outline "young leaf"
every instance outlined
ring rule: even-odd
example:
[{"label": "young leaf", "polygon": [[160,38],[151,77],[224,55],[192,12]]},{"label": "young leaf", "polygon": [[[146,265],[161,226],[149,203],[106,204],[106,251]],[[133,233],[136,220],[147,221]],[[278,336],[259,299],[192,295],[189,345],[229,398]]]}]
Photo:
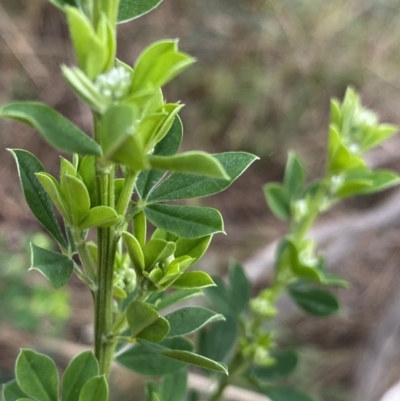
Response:
[{"label": "young leaf", "polygon": [[212,156],[204,152],[196,151],[181,153],[174,156],[156,156],[158,155],[149,156],[149,161],[152,168],[167,171],[175,171],[187,174],[192,174],[209,177],[226,180],[229,182],[230,178],[220,162]]},{"label": "young leaf", "polygon": [[148,198],[151,201],[163,201],[183,199],[196,198],[212,195],[221,192],[230,186],[257,158],[257,157],[248,153],[240,152],[227,152],[229,153],[214,154],[213,157],[218,160],[230,178],[229,180],[225,180],[213,178],[190,174],[173,173],[152,192]]},{"label": "young leaf", "polygon": [[80,221],[78,225],[81,230],[88,229],[94,227],[99,227],[103,228],[112,226],[119,222],[121,218],[116,212],[115,210],[110,207],[104,206],[97,206],[90,209],[86,216]]},{"label": "young leaf", "polygon": [[146,243],[146,244],[143,248],[143,252],[145,264],[145,270],[150,271],[153,266],[157,263],[164,260],[173,254],[176,248],[175,242],[169,242],[164,240],[158,239],[153,239]]},{"label": "young leaf", "polygon": [[237,315],[240,315],[247,307],[250,299],[251,293],[251,285],[245,273],[244,268],[237,262],[235,261],[230,264],[229,269],[229,275],[231,287],[231,294],[232,306],[235,310]]},{"label": "young leaf", "polygon": [[301,308],[307,312],[315,316],[326,317],[330,316],[338,311],[340,306],[336,297],[329,291],[307,285],[292,285],[288,287],[289,293],[294,302]]},{"label": "young leaf", "polygon": [[62,401],[77,401],[84,385],[89,379],[98,375],[99,373],[99,366],[97,360],[91,351],[86,351],[73,358],[67,367],[64,373],[62,387]]},{"label": "young leaf", "polygon": [[175,258],[183,256],[189,256],[194,259],[191,263],[192,265],[201,259],[201,258],[207,250],[213,236],[209,235],[207,236],[194,239],[180,238],[176,241],[176,249],[174,254]]},{"label": "young leaf", "polygon": [[23,392],[18,384],[16,380],[13,380],[4,385],[3,383],[2,390],[3,401],[16,401],[24,397],[26,397],[26,393]]},{"label": "young leaf", "polygon": [[127,319],[132,337],[142,338],[154,342],[160,342],[168,334],[170,327],[168,321],[160,316],[156,310],[150,305],[146,303],[138,301],[132,301],[127,308]]},{"label": "young leaf", "polygon": [[209,323],[220,320],[225,320],[222,314],[218,314],[208,309],[200,307],[186,307],[173,312],[165,316],[165,319],[169,322],[171,329],[169,333],[168,332],[168,337],[183,336],[194,332],[200,329]]},{"label": "young leaf", "polygon": [[161,396],[163,401],[182,401],[185,397],[187,386],[187,382],[188,374],[187,369],[182,369],[167,375],[165,375],[161,387]]},{"label": "young leaf", "polygon": [[124,23],[139,17],[151,11],[156,8],[160,3],[161,5],[162,0],[120,0],[118,16],[118,23]]},{"label": "young leaf", "polygon": [[289,197],[291,199],[295,198],[303,187],[305,177],[304,168],[300,159],[292,152],[290,152],[288,158],[285,171],[284,180],[284,186]]},{"label": "young leaf", "polygon": [[220,232],[224,232],[223,227],[223,222],[221,214],[215,209],[203,207],[197,207],[174,205],[151,204],[144,207],[144,212],[148,220],[155,226],[180,237],[189,238],[197,238]]},{"label": "young leaf", "polygon": [[[170,156],[176,154],[179,149],[183,135],[183,126],[179,116],[176,116],[170,129],[166,136],[155,146],[153,155],[166,156]],[[150,193],[166,173],[158,170],[148,170],[141,172],[137,179],[136,188],[140,197],[143,199],[147,199]]]},{"label": "young leaf", "polygon": [[38,220],[50,233],[61,246],[65,249],[68,247],[59,225],[55,216],[50,198],[43,189],[42,185],[35,174],[37,173],[44,172],[44,168],[37,158],[29,152],[22,150],[15,149],[10,151],[15,159],[17,164],[18,172],[25,199],[31,211]]},{"label": "young leaf", "polygon": [[[155,353],[149,350],[140,344],[137,344],[128,349],[117,357],[118,362],[127,368],[143,375],[158,376],[169,374],[185,367],[187,363],[180,361],[171,359],[161,354]],[[181,337],[175,337],[173,338],[168,338],[162,341],[161,344],[170,349],[177,349],[189,351],[193,351],[193,344],[188,340]]]},{"label": "young leaf", "polygon": [[19,386],[25,393],[34,398],[41,401],[58,401],[58,373],[54,362],[50,358],[46,356],[27,349],[22,349],[18,357],[16,363],[16,378]]},{"label": "young leaf", "polygon": [[63,287],[69,280],[73,272],[74,264],[73,260],[62,254],[53,252],[36,246],[32,242],[31,247],[31,265],[30,270],[33,269],[38,271],[43,274],[56,289]]},{"label": "young leaf", "polygon": [[30,102],[18,102],[9,104],[0,108],[0,116],[23,122],[37,129],[46,141],[59,150],[84,155],[88,154],[93,155],[100,156],[102,153],[101,147],[92,139],[59,113],[45,104]]},{"label": "young leaf", "polygon": [[200,271],[192,271],[190,272],[186,272],[180,275],[178,279],[173,282],[172,287],[182,289],[196,289],[214,286],[215,284],[211,277],[207,273]]},{"label": "young leaf", "polygon": [[65,186],[61,185],[61,187],[66,206],[70,213],[71,218],[73,223],[76,227],[79,227],[79,223],[86,217],[89,212],[90,208],[90,197],[86,187],[83,182],[79,179],[70,175],[66,175],[62,177],[65,183]]},{"label": "young leaf", "polygon": [[98,376],[93,377],[86,382],[83,386],[79,397],[79,401],[108,401],[108,385],[104,375]]},{"label": "young leaf", "polygon": [[128,251],[129,256],[134,267],[136,272],[139,274],[144,270],[145,266],[145,261],[142,249],[137,239],[131,234],[127,232],[123,232],[122,235],[125,245]]},{"label": "young leaf", "polygon": [[282,185],[278,184],[271,183],[264,186],[264,191],[265,195],[268,205],[273,213],[279,218],[285,220],[290,218],[290,205],[287,194]]},{"label": "young leaf", "polygon": [[291,374],[296,367],[298,363],[298,355],[293,351],[277,351],[272,353],[271,356],[275,359],[275,363],[270,366],[264,366],[252,365],[249,372],[251,376],[252,376],[259,380],[265,381],[269,381],[276,380]]},{"label": "young leaf", "polygon": [[140,344],[144,346],[145,348],[151,352],[158,353],[169,358],[187,363],[195,366],[224,373],[228,376],[228,371],[226,366],[222,363],[215,361],[195,353],[189,351],[183,350],[170,349],[161,344],[156,344],[149,342],[145,340],[139,340]]}]

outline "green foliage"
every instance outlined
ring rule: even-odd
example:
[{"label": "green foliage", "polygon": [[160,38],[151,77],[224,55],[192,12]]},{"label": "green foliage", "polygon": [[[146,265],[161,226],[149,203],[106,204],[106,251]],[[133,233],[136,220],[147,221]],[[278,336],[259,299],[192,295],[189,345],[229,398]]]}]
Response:
[{"label": "green foliage", "polygon": [[56,289],[63,287],[69,280],[73,272],[74,266],[73,260],[62,254],[56,253],[39,247],[31,243],[31,252],[32,262],[31,269],[37,270],[43,274]]},{"label": "green foliage", "polygon": [[118,21],[121,23],[126,22],[139,17],[149,12],[161,4],[162,0],[121,0],[120,3],[118,17]]}]

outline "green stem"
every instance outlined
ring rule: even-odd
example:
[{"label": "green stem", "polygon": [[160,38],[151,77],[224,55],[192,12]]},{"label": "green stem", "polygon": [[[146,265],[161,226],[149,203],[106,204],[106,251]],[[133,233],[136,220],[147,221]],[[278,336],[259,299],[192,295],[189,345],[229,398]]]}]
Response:
[{"label": "green stem", "polygon": [[136,180],[138,173],[131,170],[132,169],[127,169],[124,179],[125,179],[123,188],[119,197],[118,203],[116,208],[116,212],[120,215],[123,215],[125,218],[125,215],[129,206],[129,203],[131,200],[135,185]]},{"label": "green stem", "polygon": [[95,282],[96,274],[96,265],[84,239],[82,236],[80,231],[75,231],[74,229],[73,234],[73,238],[76,245],[81,262],[85,272],[90,280],[90,281]]},{"label": "green stem", "polygon": [[[95,355],[98,360],[100,368],[100,374],[109,375],[112,360],[115,349],[115,344],[107,342],[107,337],[111,334],[112,330],[113,317],[112,313],[113,291],[113,274],[117,241],[115,237],[115,227],[98,228],[98,288],[95,294]],[[97,172],[97,194],[100,205],[114,207],[114,170],[107,172],[102,171],[100,167]]]}]

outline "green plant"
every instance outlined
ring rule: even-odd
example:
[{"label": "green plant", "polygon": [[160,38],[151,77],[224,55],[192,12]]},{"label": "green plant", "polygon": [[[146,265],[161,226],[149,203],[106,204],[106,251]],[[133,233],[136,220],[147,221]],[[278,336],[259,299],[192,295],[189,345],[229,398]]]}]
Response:
[{"label": "green plant", "polygon": [[[17,164],[22,188],[27,202],[34,215],[59,244],[60,253],[31,244],[32,268],[41,272],[56,289],[63,287],[74,273],[86,284],[94,298],[94,353],[87,351],[75,357],[64,372],[60,393],[58,375],[54,362],[46,356],[30,350],[22,350],[16,362],[16,380],[4,385],[3,392],[4,401],[108,400],[108,378],[114,356],[123,365],[144,375],[162,376],[161,380],[147,383],[148,401],[180,401],[186,396],[187,364],[221,373],[217,388],[209,400],[218,401],[230,380],[227,366],[219,360],[228,356],[229,370],[233,378],[239,377],[276,401],[296,396],[306,398],[291,390],[263,385],[264,379],[292,369],[297,356],[273,354],[274,338],[263,326],[276,314],[275,302],[285,289],[304,310],[320,316],[330,315],[339,308],[334,294],[312,285],[345,285],[344,281],[325,272],[323,258],[316,254],[314,243],[305,237],[318,214],[346,196],[379,191],[399,183],[397,175],[391,172],[368,170],[362,154],[396,132],[393,126],[379,125],[373,114],[361,107],[357,94],[349,90],[342,105],[333,100],[326,175],[320,180],[305,187],[303,166],[295,154],[290,155],[283,184],[269,184],[266,188],[267,201],[276,216],[290,221],[290,233],[279,245],[276,261],[276,277],[271,286],[250,301],[250,286],[241,266],[234,263],[230,271],[231,289],[202,271],[187,270],[202,258],[214,234],[223,232],[223,221],[219,212],[213,208],[176,205],[164,202],[204,197],[223,191],[246,170],[256,157],[243,151],[211,155],[197,151],[178,153],[183,133],[182,123],[178,116],[182,104],[165,102],[161,88],[195,61],[192,57],[179,51],[177,40],[164,40],[152,44],[141,53],[132,68],[116,58],[116,25],[144,14],[158,5],[160,0],[52,0],[66,15],[78,67],[61,66],[63,76],[73,92],[91,109],[93,116],[93,137],[89,136],[52,108],[40,103],[18,102],[2,106],[0,116],[20,121],[32,126],[56,149],[72,154],[71,160],[61,157],[59,181],[45,171],[40,161],[28,151],[17,149],[11,150]],[[227,317],[226,323],[218,322],[200,335],[199,353],[194,352],[192,342],[185,338],[209,323],[224,320],[223,315],[202,307],[185,307],[166,314],[165,309],[202,294],[203,290]],[[63,229],[54,215],[54,205],[64,221]],[[217,348],[218,341],[229,332],[229,341]],[[149,223],[156,229],[150,236],[147,231]]]}]

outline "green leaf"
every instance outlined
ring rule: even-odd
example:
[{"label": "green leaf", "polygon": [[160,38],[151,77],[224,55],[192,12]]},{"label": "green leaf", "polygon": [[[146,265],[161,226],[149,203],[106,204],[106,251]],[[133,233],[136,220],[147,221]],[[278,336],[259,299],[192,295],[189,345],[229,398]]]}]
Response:
[{"label": "green leaf", "polygon": [[226,320],[217,322],[212,325],[207,327],[200,331],[198,343],[199,345],[199,353],[206,357],[218,360],[225,361],[237,339],[238,333],[236,319],[228,316]]},{"label": "green leaf", "polygon": [[[86,217],[89,212],[90,208],[90,197],[86,187],[83,182],[79,179],[73,176],[69,175],[64,175],[62,185],[61,183],[61,188],[67,209],[69,212],[74,226],[79,227],[79,223]],[[65,184],[63,187],[63,181]]]},{"label": "green leaf", "polygon": [[123,146],[126,139],[129,135],[129,131],[132,127],[134,122],[134,113],[131,107],[124,105],[113,105],[108,108],[106,112],[102,115],[99,126],[98,132],[100,144],[103,150],[104,156],[107,158],[111,158],[120,147]]},{"label": "green leaf", "polygon": [[36,173],[36,176],[52,201],[64,219],[71,225],[72,223],[64,198],[61,192],[61,189],[59,184],[54,177],[49,174],[45,173]]},{"label": "green leaf", "polygon": [[108,401],[108,385],[104,375],[98,376],[93,377],[86,382],[82,388],[81,393],[80,391],[79,401]]},{"label": "green leaf", "polygon": [[338,311],[340,307],[337,298],[329,291],[314,287],[310,285],[303,284],[301,285],[291,285],[288,287],[290,296],[297,305],[305,311],[315,316],[326,317],[333,315]]},{"label": "green leaf", "polygon": [[139,17],[151,11],[161,4],[162,0],[120,0],[118,16],[118,23],[123,23]]},{"label": "green leaf", "polygon": [[92,139],[59,113],[51,108],[44,104],[32,102],[20,102],[16,103],[11,103],[5,106],[0,109],[0,116],[20,121],[25,123],[37,129],[46,141],[59,150],[84,155],[88,154],[100,156],[102,153],[100,146]]},{"label": "green leaf", "polygon": [[204,292],[206,296],[212,303],[216,309],[225,315],[236,316],[237,314],[237,309],[233,305],[232,297],[232,293],[223,280],[219,276],[214,276],[213,279],[216,285],[216,286],[204,289]]},{"label": "green leaf", "polygon": [[194,63],[195,59],[185,54],[178,51],[178,40],[163,40],[151,44],[140,54],[135,64],[131,89],[132,93],[149,89],[161,87],[171,80],[177,75]]},{"label": "green leaf", "polygon": [[142,249],[137,239],[131,234],[127,232],[123,232],[122,235],[125,245],[128,251],[129,256],[134,267],[136,272],[139,274],[144,270],[145,266],[145,261]]},{"label": "green leaf", "polygon": [[174,242],[170,242],[160,239],[153,239],[146,243],[146,244],[143,248],[143,252],[145,264],[145,270],[150,271],[153,266],[157,263],[166,259],[174,253],[176,246]]},{"label": "green leaf", "polygon": [[[176,154],[179,149],[183,135],[183,127],[180,117],[176,116],[170,129],[166,136],[155,146],[153,155],[166,156],[170,156]],[[148,170],[141,172],[137,180],[136,186],[139,196],[143,199],[147,199],[150,193],[166,173],[158,170]]]},{"label": "green leaf", "polygon": [[159,342],[163,340],[170,330],[170,326],[167,320],[159,315],[157,311],[150,305],[144,302],[138,301],[132,301],[127,308],[127,319],[132,337],[142,338],[152,342]]},{"label": "green leaf", "polygon": [[50,358],[46,356],[27,349],[22,349],[18,357],[16,363],[16,379],[21,389],[30,396],[41,401],[58,401],[58,373],[54,362]]},{"label": "green leaf", "polygon": [[225,320],[222,314],[218,314],[208,309],[200,307],[186,307],[173,312],[165,316],[165,319],[169,322],[171,329],[169,333],[168,332],[168,337],[171,337],[187,335],[196,331],[200,329],[209,323],[220,320]]},{"label": "green leaf", "polygon": [[16,401],[34,401],[32,399],[28,398],[21,398]]},{"label": "green leaf", "polygon": [[88,214],[80,221],[79,226],[80,230],[88,229],[94,227],[99,227],[103,228],[112,226],[119,222],[121,218],[116,212],[115,210],[110,207],[104,206],[98,206],[89,210]]},{"label": "green leaf", "polygon": [[300,159],[293,152],[289,152],[289,154],[285,170],[284,181],[284,186],[288,195],[290,199],[294,199],[298,195],[302,188],[304,184],[305,177],[304,168]]},{"label": "green leaf", "polygon": [[211,234],[208,236],[192,239],[183,238],[179,238],[176,242],[176,249],[174,254],[175,258],[183,256],[189,256],[194,259],[191,265],[192,265],[202,258],[202,257],[208,248],[212,238]]},{"label": "green leaf", "polygon": [[188,289],[196,289],[214,286],[215,284],[211,277],[207,273],[200,271],[193,271],[187,272],[181,274],[178,279],[173,282],[172,286],[173,288]]},{"label": "green leaf", "polygon": [[172,156],[156,156],[158,155],[149,156],[149,161],[152,168],[167,171],[175,171],[187,174],[192,174],[226,180],[229,182],[230,178],[220,162],[214,157],[204,152],[196,151],[191,151]]},{"label": "green leaf", "polygon": [[154,306],[155,306],[157,310],[161,310],[167,308],[171,306],[185,301],[197,297],[204,295],[201,291],[197,289],[193,290],[188,290],[184,289],[182,290],[178,290],[174,291],[162,296],[162,298],[156,301]]},{"label": "green leaf", "polygon": [[227,152],[229,153],[214,154],[213,157],[218,160],[230,178],[229,180],[225,180],[195,175],[191,174],[173,173],[152,192],[148,198],[151,201],[163,201],[183,199],[196,198],[212,195],[221,192],[230,186],[257,158],[257,157],[248,153],[240,152]]},{"label": "green leaf", "polygon": [[31,243],[31,265],[30,270],[33,269],[38,271],[43,274],[56,289],[63,287],[69,280],[72,275],[74,266],[73,260],[62,254],[53,252],[39,247]]},{"label": "green leaf", "polygon": [[182,369],[173,373],[166,375],[163,380],[161,388],[161,399],[164,401],[182,401],[184,398],[186,393],[187,385],[188,374],[187,369]]},{"label": "green leaf", "polygon": [[18,384],[16,380],[12,380],[6,384],[3,384],[2,388],[2,392],[3,400],[6,401],[16,401],[20,399],[21,398],[26,397],[26,395],[21,389]]},{"label": "green leaf", "polygon": [[[351,182],[360,180],[368,182],[368,184],[361,188],[355,193],[359,194],[369,194],[376,193],[382,191],[399,184],[400,180],[399,175],[394,172],[387,170],[378,170],[372,171],[367,169],[362,171],[346,175],[345,180],[345,184],[349,181]],[[339,187],[338,194],[342,195],[343,187]]]},{"label": "green leaf", "polygon": [[[132,347],[117,357],[118,362],[127,368],[143,375],[158,376],[169,374],[185,367],[187,363],[180,361],[171,359],[161,354],[153,353],[140,344],[137,344]],[[168,338],[162,341],[161,344],[170,349],[177,349],[189,351],[193,349],[192,343],[187,339],[179,337],[175,337],[173,338]]]},{"label": "green leaf", "polygon": [[189,351],[172,349],[168,348],[161,344],[156,344],[149,342],[145,340],[139,340],[140,344],[144,346],[144,347],[151,352],[157,353],[172,359],[187,363],[195,366],[224,373],[228,376],[228,371],[226,366],[222,363],[215,361],[195,353]]},{"label": "green leaf", "polygon": [[65,249],[68,247],[59,225],[55,216],[50,198],[43,189],[42,185],[35,174],[40,172],[44,172],[44,168],[37,158],[28,151],[15,149],[10,151],[16,161],[20,180],[26,202],[34,215],[38,220],[50,233],[59,244]]},{"label": "green leaf", "polygon": [[62,401],[74,401],[78,400],[81,391],[85,383],[90,379],[99,375],[99,366],[97,360],[91,351],[86,351],[74,357],[68,365],[64,373],[62,387]]},{"label": "green leaf", "polygon": [[246,275],[243,267],[237,262],[233,261],[229,267],[229,275],[231,287],[231,298],[232,306],[235,310],[237,315],[240,315],[247,307],[250,300],[251,292],[251,285]]},{"label": "green leaf", "polygon": [[290,205],[287,194],[284,188],[279,184],[270,183],[264,186],[264,191],[265,195],[268,205],[273,213],[279,218],[285,220],[290,218]]},{"label": "green leaf", "polygon": [[293,389],[285,387],[271,387],[264,390],[263,394],[267,395],[272,401],[313,401],[308,395]]},{"label": "green leaf", "polygon": [[215,233],[224,232],[222,216],[216,209],[201,207],[196,207],[176,205],[171,205],[151,204],[144,207],[144,212],[148,220],[155,226],[180,237],[189,238],[200,238]]},{"label": "green leaf", "polygon": [[260,366],[253,364],[250,369],[250,375],[260,380],[269,381],[276,380],[286,376],[292,373],[296,367],[298,363],[298,355],[293,351],[290,350],[286,351],[277,351],[272,353],[271,356],[275,359],[275,363],[270,366]]}]

